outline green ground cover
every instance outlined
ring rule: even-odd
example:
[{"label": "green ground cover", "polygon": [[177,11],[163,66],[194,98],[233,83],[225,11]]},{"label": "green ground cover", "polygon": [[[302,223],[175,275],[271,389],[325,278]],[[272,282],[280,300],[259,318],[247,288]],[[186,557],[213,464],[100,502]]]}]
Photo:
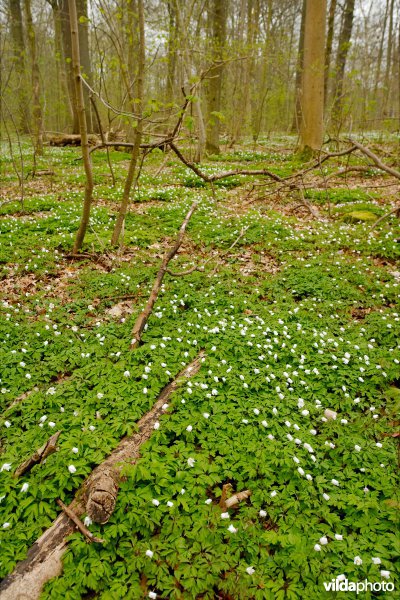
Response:
[{"label": "green ground cover", "polygon": [[[108,246],[128,155],[112,152],[118,185],[112,189],[104,153],[95,156],[96,200],[84,249],[96,258],[68,259],[80,217],[83,181],[78,149],[50,149],[40,167],[54,169],[52,189],[40,193],[29,185],[23,211],[18,200],[0,207],[0,268],[3,298],[0,307],[0,453],[0,576],[6,576],[58,514],[57,497],[69,503],[82,482],[149,410],[164,386],[204,348],[206,357],[198,373],[176,392],[135,466],[127,467],[114,514],[107,525],[89,527],[106,542],[89,546],[78,532],[71,536],[62,576],[47,584],[42,598],[99,598],[106,600],[149,597],[171,598],[310,599],[331,597],[322,584],[344,573],[349,580],[382,581],[381,571],[390,571],[389,581],[400,587],[398,520],[398,416],[400,405],[400,225],[393,217],[370,232],[370,222],[345,222],[343,204],[380,214],[390,209],[388,201],[359,189],[332,191],[330,201],[335,208],[329,219],[325,192],[312,191],[307,195],[323,211],[321,222],[286,214],[285,206],[263,202],[241,207],[239,177],[211,189],[173,159],[157,174],[164,156],[155,156],[143,178],[123,234],[126,247],[112,252]],[[147,298],[167,241],[173,238],[192,201],[200,200],[173,271],[214,258],[205,269],[182,278],[167,277],[140,346],[134,353],[129,350],[132,326]],[[288,173],[299,168],[288,156],[283,165],[265,149],[255,154],[245,149],[209,162],[204,169],[212,172],[253,161]],[[62,430],[58,451],[18,481],[11,476],[16,467],[57,430]],[[249,489],[253,495],[226,514],[218,507],[223,485],[230,482],[234,491]],[[132,312],[114,317],[108,310],[129,295]],[[16,185],[6,154],[3,164],[4,181]],[[244,228],[245,232],[237,244],[218,262]],[[336,420],[324,417],[325,409],[336,411]]]}]

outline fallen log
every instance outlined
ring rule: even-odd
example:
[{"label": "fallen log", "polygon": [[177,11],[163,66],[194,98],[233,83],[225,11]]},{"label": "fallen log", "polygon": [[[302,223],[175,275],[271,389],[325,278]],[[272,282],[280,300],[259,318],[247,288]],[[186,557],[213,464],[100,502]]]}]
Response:
[{"label": "fallen log", "polygon": [[[62,147],[69,146],[81,146],[81,134],[61,134],[59,135],[52,135],[48,136],[48,139],[50,146]],[[88,139],[89,145],[93,145],[98,144],[100,140],[97,136],[93,134],[89,134]]]},{"label": "fallen log", "polygon": [[[123,438],[117,447],[92,473],[77,492],[73,501],[67,508],[79,519],[87,510],[93,500],[97,504],[96,508],[103,517],[110,513],[109,500],[106,494],[104,509],[98,493],[97,485],[102,477],[102,485],[110,475],[115,483],[119,481],[121,471],[126,464],[133,464],[139,459],[141,445],[149,439],[154,430],[154,425],[164,411],[163,406],[184,379],[188,379],[194,376],[200,368],[204,354],[202,350],[196,358],[179,373],[176,378],[163,389],[152,409],[141,418],[138,423],[138,431],[130,436]],[[67,546],[67,537],[74,532],[76,525],[63,510],[54,522],[33,545],[28,552],[25,560],[17,564],[13,572],[0,583],[0,600],[37,600],[40,596],[43,587],[46,582],[62,573],[62,558]]]}]

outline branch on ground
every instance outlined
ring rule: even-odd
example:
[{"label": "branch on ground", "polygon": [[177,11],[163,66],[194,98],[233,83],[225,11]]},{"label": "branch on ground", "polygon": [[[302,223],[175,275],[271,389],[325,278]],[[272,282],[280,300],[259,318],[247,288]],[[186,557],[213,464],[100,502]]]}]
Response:
[{"label": "branch on ground", "polygon": [[140,344],[143,330],[151,314],[159,293],[163,279],[168,269],[168,265],[177,252],[182,243],[186,228],[192,216],[198,205],[197,201],[192,204],[181,226],[176,240],[165,254],[153,285],[149,298],[145,307],[135,322],[132,332],[131,350]]},{"label": "branch on ground", "polygon": [[42,463],[47,457],[56,452],[57,448],[57,442],[60,435],[62,431],[58,431],[49,438],[46,443],[33,453],[32,456],[19,465],[12,477],[17,478],[29,471],[37,464]]}]

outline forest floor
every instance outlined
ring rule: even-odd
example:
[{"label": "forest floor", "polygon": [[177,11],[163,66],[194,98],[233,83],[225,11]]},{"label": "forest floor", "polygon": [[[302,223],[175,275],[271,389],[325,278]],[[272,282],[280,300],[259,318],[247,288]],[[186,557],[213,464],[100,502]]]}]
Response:
[{"label": "forest floor", "polygon": [[[373,220],[391,210],[398,201],[398,181],[374,169],[331,177],[326,189],[317,170],[307,177],[305,196],[322,217],[316,220],[294,191],[272,189],[269,179],[236,176],[217,182],[212,189],[171,155],[157,151],[147,160],[125,226],[123,246],[113,250],[109,243],[130,155],[111,151],[116,180],[113,188],[104,150],[94,154],[95,200],[82,258],[70,256],[81,213],[84,179],[79,148],[49,148],[37,166],[39,174],[26,180],[23,208],[19,199],[20,190],[9,153],[3,152],[0,218],[1,326],[0,345],[0,575],[5,578],[59,514],[58,497],[68,505],[85,479],[152,408],[163,388],[204,349],[200,371],[176,390],[135,464],[125,468],[114,514],[106,525],[90,525],[90,530],[106,542],[89,544],[78,531],[70,537],[62,575],[47,583],[42,598],[119,600],[124,598],[314,600],[332,597],[322,584],[342,575],[351,581],[390,582],[398,588],[384,597],[398,598],[400,582],[399,498],[400,320],[400,220],[392,216],[373,228]],[[181,278],[167,276],[140,346],[130,351],[132,325],[146,301],[166,247],[174,238],[189,207],[196,198],[200,201],[171,269],[176,272],[208,261],[204,269]],[[304,168],[283,139],[226,153],[203,164],[208,173],[235,168],[267,168],[283,177]],[[60,431],[59,450],[19,479],[13,478],[13,471],[56,431]],[[220,507],[223,486],[230,483],[232,493],[250,489],[251,496],[227,511]],[[324,163],[325,177],[350,164],[367,164],[352,156]],[[384,145],[370,141],[370,145],[389,165],[397,149],[389,139]],[[26,174],[30,169],[31,152],[27,145],[23,152]]]}]

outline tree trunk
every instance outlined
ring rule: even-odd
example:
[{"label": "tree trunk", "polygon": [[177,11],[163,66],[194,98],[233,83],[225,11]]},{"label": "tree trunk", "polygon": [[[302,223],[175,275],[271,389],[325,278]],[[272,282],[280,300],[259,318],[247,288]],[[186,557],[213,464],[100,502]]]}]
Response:
[{"label": "tree trunk", "polygon": [[[138,0],[139,47],[139,57],[137,87],[137,101],[135,110],[139,115],[138,123],[135,130],[134,145],[132,152],[120,208],[111,239],[111,245],[117,245],[125,220],[128,209],[131,191],[137,169],[137,165],[140,151],[140,146],[142,135],[142,126],[141,119],[144,90],[145,52],[145,36],[143,0]],[[136,176],[136,182],[141,172],[138,172]]]},{"label": "tree trunk", "polygon": [[326,107],[328,98],[328,92],[330,73],[330,67],[332,51],[333,40],[335,20],[335,15],[337,3],[337,0],[331,0],[329,9],[328,24],[328,28],[326,44],[325,53],[325,61],[324,84],[324,107]]},{"label": "tree trunk", "polygon": [[30,115],[27,91],[26,71],[25,60],[25,50],[23,24],[22,14],[20,0],[9,0],[9,8],[11,24],[11,33],[13,52],[13,65],[16,78],[16,102],[18,113],[16,121],[18,127],[18,131],[25,134],[30,132]]},{"label": "tree trunk", "polygon": [[210,77],[207,87],[207,110],[206,151],[212,154],[220,154],[219,143],[221,115],[221,100],[223,69],[223,56],[226,34],[226,0],[212,0],[210,8],[209,19],[210,23],[209,32],[211,36],[212,54],[213,67],[210,73]]},{"label": "tree trunk", "polygon": [[67,82],[68,90],[73,117],[72,122],[72,134],[78,134],[80,130],[79,121],[79,116],[77,110],[77,105],[72,59],[71,33],[70,28],[69,0],[60,0],[60,6],[59,13],[61,20],[61,27],[64,59],[67,73]]},{"label": "tree trunk", "polygon": [[81,81],[80,58],[78,23],[76,5],[76,0],[68,0],[68,5],[70,18],[71,40],[72,65],[75,85],[76,111],[78,115],[81,140],[82,155],[83,159],[86,177],[85,194],[82,215],[80,225],[76,235],[73,251],[73,253],[77,253],[81,248],[85,235],[90,216],[90,211],[92,199],[93,183],[92,165],[89,150],[87,127],[82,80]]},{"label": "tree trunk", "polygon": [[326,17],[326,0],[306,0],[306,11],[304,37],[304,64],[302,82],[302,94],[301,99],[302,111],[300,148],[304,155],[311,154],[319,150],[322,144],[323,140],[324,76],[325,25]]},{"label": "tree trunk", "polygon": [[[92,84],[92,70],[90,56],[88,19],[87,0],[76,0],[77,13],[78,19],[79,46],[80,52],[80,56],[81,76],[91,84]],[[88,131],[91,133],[98,133],[99,129],[98,122],[93,116],[91,108],[89,91],[84,85],[83,89],[85,106],[87,111],[87,119]]]},{"label": "tree trunk", "polygon": [[383,116],[385,117],[387,112],[387,108],[391,89],[391,76],[392,64],[393,42],[393,33],[394,11],[394,0],[391,0],[390,4],[389,13],[389,24],[388,37],[387,56],[385,74],[385,81],[384,85],[385,91],[383,103]]},{"label": "tree trunk", "polygon": [[353,24],[355,0],[346,0],[343,17],[342,26],[339,39],[336,63],[336,71],[334,91],[334,101],[332,111],[332,116],[335,128],[338,132],[342,124],[343,102],[343,88],[345,67],[349,48]]},{"label": "tree trunk", "polygon": [[33,127],[35,151],[38,155],[43,155],[43,123],[41,103],[40,92],[40,74],[37,60],[36,41],[36,35],[32,19],[31,4],[31,0],[24,0],[27,28],[27,33],[29,42],[31,58],[33,103],[32,111],[34,123],[33,122]]},{"label": "tree trunk", "polygon": [[[73,121],[73,110],[68,86],[67,77],[66,64],[63,45],[61,2],[58,0],[47,0],[52,8],[54,32],[55,59],[57,90],[57,101],[56,112],[57,130],[59,131]],[[62,113],[61,109],[67,109],[67,116]]]},{"label": "tree trunk", "polygon": [[168,61],[167,76],[165,90],[165,98],[167,103],[173,103],[174,99],[175,79],[177,56],[177,31],[176,8],[173,1],[168,0],[167,4],[168,14],[168,45],[167,49],[168,57]]},{"label": "tree trunk", "polygon": [[298,132],[300,128],[301,118],[302,120],[301,99],[302,76],[304,61],[304,34],[305,24],[306,4],[306,0],[303,0],[302,5],[300,30],[298,50],[296,67],[295,90],[295,109],[293,117],[292,132]]}]

